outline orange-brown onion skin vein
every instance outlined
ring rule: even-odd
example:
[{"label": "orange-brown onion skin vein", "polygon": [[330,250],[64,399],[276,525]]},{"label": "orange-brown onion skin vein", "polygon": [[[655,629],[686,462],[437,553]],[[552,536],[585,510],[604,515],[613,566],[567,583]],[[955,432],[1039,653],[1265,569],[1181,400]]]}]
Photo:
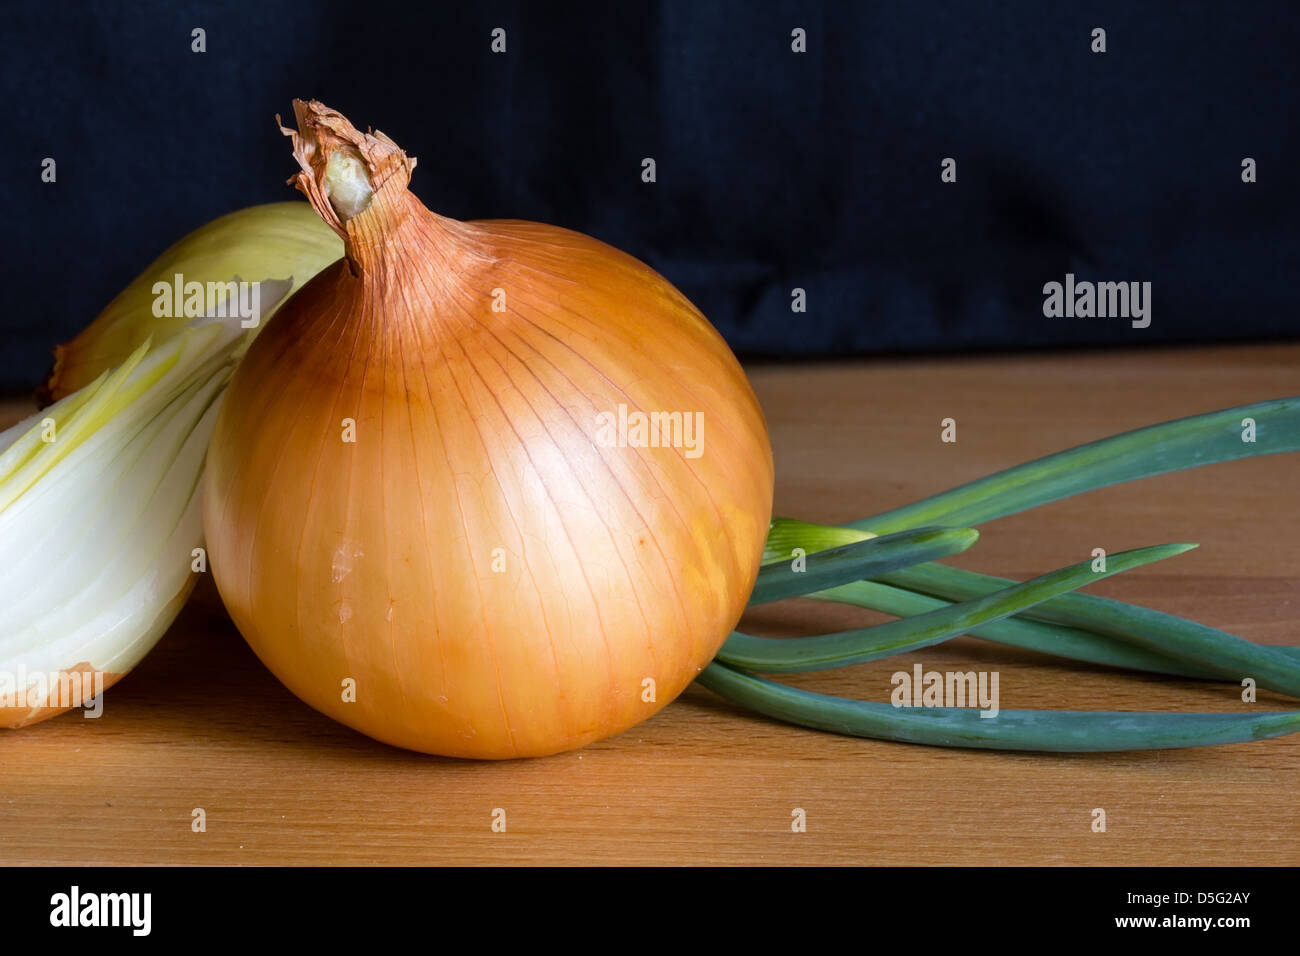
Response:
[{"label": "orange-brown onion skin vein", "polygon": [[[579,233],[520,222],[458,223],[432,215],[407,193],[382,255],[362,253],[359,273],[345,260],[326,270],[289,302],[255,340],[228,389],[210,451],[205,487],[205,530],[216,583],[237,627],[270,670],[309,705],[381,741],[429,753],[495,759],[560,752],[626,730],[673,700],[711,659],[738,619],[756,576],[771,509],[772,460],[761,410],[742,371],[722,339],[672,286],[638,261]],[[596,414],[628,410],[703,412],[703,454],[691,459],[683,448],[603,448],[594,441]],[[494,312],[492,289],[504,289],[508,309]],[[355,420],[356,443],[342,441],[345,418]],[[355,680],[356,702],[344,701],[344,680]],[[645,701],[644,680],[654,680],[654,701]]]}]

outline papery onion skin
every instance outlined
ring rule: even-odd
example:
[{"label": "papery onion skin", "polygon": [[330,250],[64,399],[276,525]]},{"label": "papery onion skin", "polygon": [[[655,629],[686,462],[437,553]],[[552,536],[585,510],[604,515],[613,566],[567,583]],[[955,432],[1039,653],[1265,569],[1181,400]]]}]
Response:
[{"label": "papery onion skin", "polygon": [[[323,105],[298,103],[300,187],[346,240],[348,259],[329,267],[285,305],[254,343],[233,377],[209,449],[203,513],[211,567],[231,617],[258,656],[299,698],[332,717],[381,741],[433,754],[493,759],[552,754],[618,733],[649,717],[677,696],[710,661],[739,618],[757,573],[772,507],[773,465],[763,414],[743,372],[721,337],[678,291],[644,264],[590,237],[551,226],[515,221],[459,222],[436,216],[405,190],[413,164],[382,135],[363,136]],[[689,458],[684,448],[607,447],[596,440],[598,413],[631,410],[703,413],[702,455]],[[329,152],[348,143],[365,155],[376,191],[369,208],[344,224],[333,213],[318,184]],[[355,442],[344,441],[344,418],[355,421]],[[493,311],[494,290],[504,291],[506,311]]]},{"label": "papery onion skin", "polygon": [[92,323],[69,342],[56,346],[53,365],[36,395],[42,407],[85,386],[104,370],[118,366],[148,338],[157,345],[192,322],[193,316],[158,317],[153,314],[154,284],[158,281],[172,282],[178,272],[188,281],[226,283],[236,275],[252,283],[271,277],[292,277],[297,288],[344,253],[338,237],[323,224],[307,202],[280,202],[240,209],[201,226],[169,247],[105,307]]}]

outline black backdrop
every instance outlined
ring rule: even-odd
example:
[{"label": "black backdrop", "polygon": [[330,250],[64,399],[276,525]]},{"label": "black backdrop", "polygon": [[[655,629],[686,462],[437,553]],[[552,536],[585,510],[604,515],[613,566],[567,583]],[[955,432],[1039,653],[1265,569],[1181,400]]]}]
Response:
[{"label": "black backdrop", "polygon": [[[742,355],[814,355],[1288,337],[1300,330],[1300,246],[1294,226],[1300,205],[1300,5],[1292,3],[818,3],[776,2],[406,3],[282,0],[188,6],[163,0],[89,4],[27,0],[5,3],[0,68],[6,106],[4,279],[9,308],[0,311],[0,388],[30,387],[46,369],[51,345],[72,335],[163,248],[201,223],[243,205],[292,198],[290,150],[272,121],[297,96],[320,98],[362,126],[381,128],[420,161],[412,187],[431,209],[460,218],[518,217],[552,222],[591,233],[648,261],[690,296]],[[1152,282],[1152,323],[1043,317],[1042,285],[1070,271],[1082,278]],[[940,182],[942,158],[957,159],[957,183]],[[807,313],[791,313],[791,288],[806,289]],[[57,183],[41,183],[41,160],[57,159]],[[506,54],[490,51],[492,28],[506,29]],[[1242,183],[1241,160],[1257,160],[1258,182]],[[807,30],[807,53],[791,52],[791,30]],[[641,182],[642,158],[656,159],[657,183]],[[1107,53],[1091,52],[1093,28],[1106,29]],[[193,28],[206,30],[206,53],[190,52]]]}]

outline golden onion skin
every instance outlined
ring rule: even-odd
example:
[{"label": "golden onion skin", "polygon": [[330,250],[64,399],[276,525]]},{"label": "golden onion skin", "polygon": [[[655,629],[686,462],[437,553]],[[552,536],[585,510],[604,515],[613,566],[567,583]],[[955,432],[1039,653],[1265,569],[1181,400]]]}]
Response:
[{"label": "golden onion skin", "polygon": [[[277,312],[235,372],[210,445],[204,491],[205,530],[215,581],[234,622],[258,656],[293,693],[320,711],[380,741],[438,755],[494,759],[552,754],[618,733],[648,718],[681,693],[715,654],[739,618],[755,580],[771,512],[774,467],[762,412],[743,372],[722,338],[677,290],[641,262],[583,234],[518,220],[459,223],[428,212],[405,188],[412,163],[382,136],[364,136],[319,104],[298,104],[300,185],[345,240],[348,258],[327,268]],[[693,458],[681,447],[617,447],[598,439],[598,414],[627,410],[702,412],[702,453]],[[366,211],[342,224],[317,189],[328,152],[346,142],[361,150],[377,188]]]}]

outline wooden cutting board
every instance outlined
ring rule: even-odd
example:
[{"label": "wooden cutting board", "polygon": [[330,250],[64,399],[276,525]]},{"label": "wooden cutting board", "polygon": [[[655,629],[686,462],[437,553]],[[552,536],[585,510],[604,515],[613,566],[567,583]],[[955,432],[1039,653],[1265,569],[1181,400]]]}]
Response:
[{"label": "wooden cutting board", "polygon": [[[1294,864],[1300,861],[1300,736],[1203,750],[1065,756],[966,752],[837,737],[756,718],[696,687],[639,728],[574,753],[530,761],[490,764],[438,759],[386,748],[327,720],[296,700],[260,665],[224,616],[191,604],[150,657],[108,694],[102,719],[71,713],[26,730],[0,733],[0,863],[137,864],[843,863],[848,864]],[[1134,427],[1300,391],[1300,344],[752,366],[750,374],[768,416],[777,460],[777,513],[833,523],[873,513],[1025,460]],[[986,525],[979,545],[952,564],[1020,579],[1107,552],[1169,541],[1199,541],[1200,550],[1097,584],[1090,591],[1190,617],[1263,643],[1300,644],[1300,455],[1226,464],[1103,490]],[[911,668],[998,670],[1002,708],[1241,710],[1240,688],[1092,669],[963,637],[925,651],[840,671],[790,678],[801,687],[886,701],[892,672]],[[755,634],[814,634],[874,619],[868,612],[798,601],[767,608],[746,620]],[[0,404],[0,425],[31,411],[24,400]],[[957,443],[939,441],[943,418],[957,420]],[[1285,709],[1288,700],[1261,693],[1258,709]],[[1106,809],[1107,832],[1093,832],[1093,809]],[[206,814],[206,833],[191,830],[196,807]],[[806,833],[791,830],[796,808],[806,815]],[[496,809],[505,810],[506,832],[492,832]]]}]

